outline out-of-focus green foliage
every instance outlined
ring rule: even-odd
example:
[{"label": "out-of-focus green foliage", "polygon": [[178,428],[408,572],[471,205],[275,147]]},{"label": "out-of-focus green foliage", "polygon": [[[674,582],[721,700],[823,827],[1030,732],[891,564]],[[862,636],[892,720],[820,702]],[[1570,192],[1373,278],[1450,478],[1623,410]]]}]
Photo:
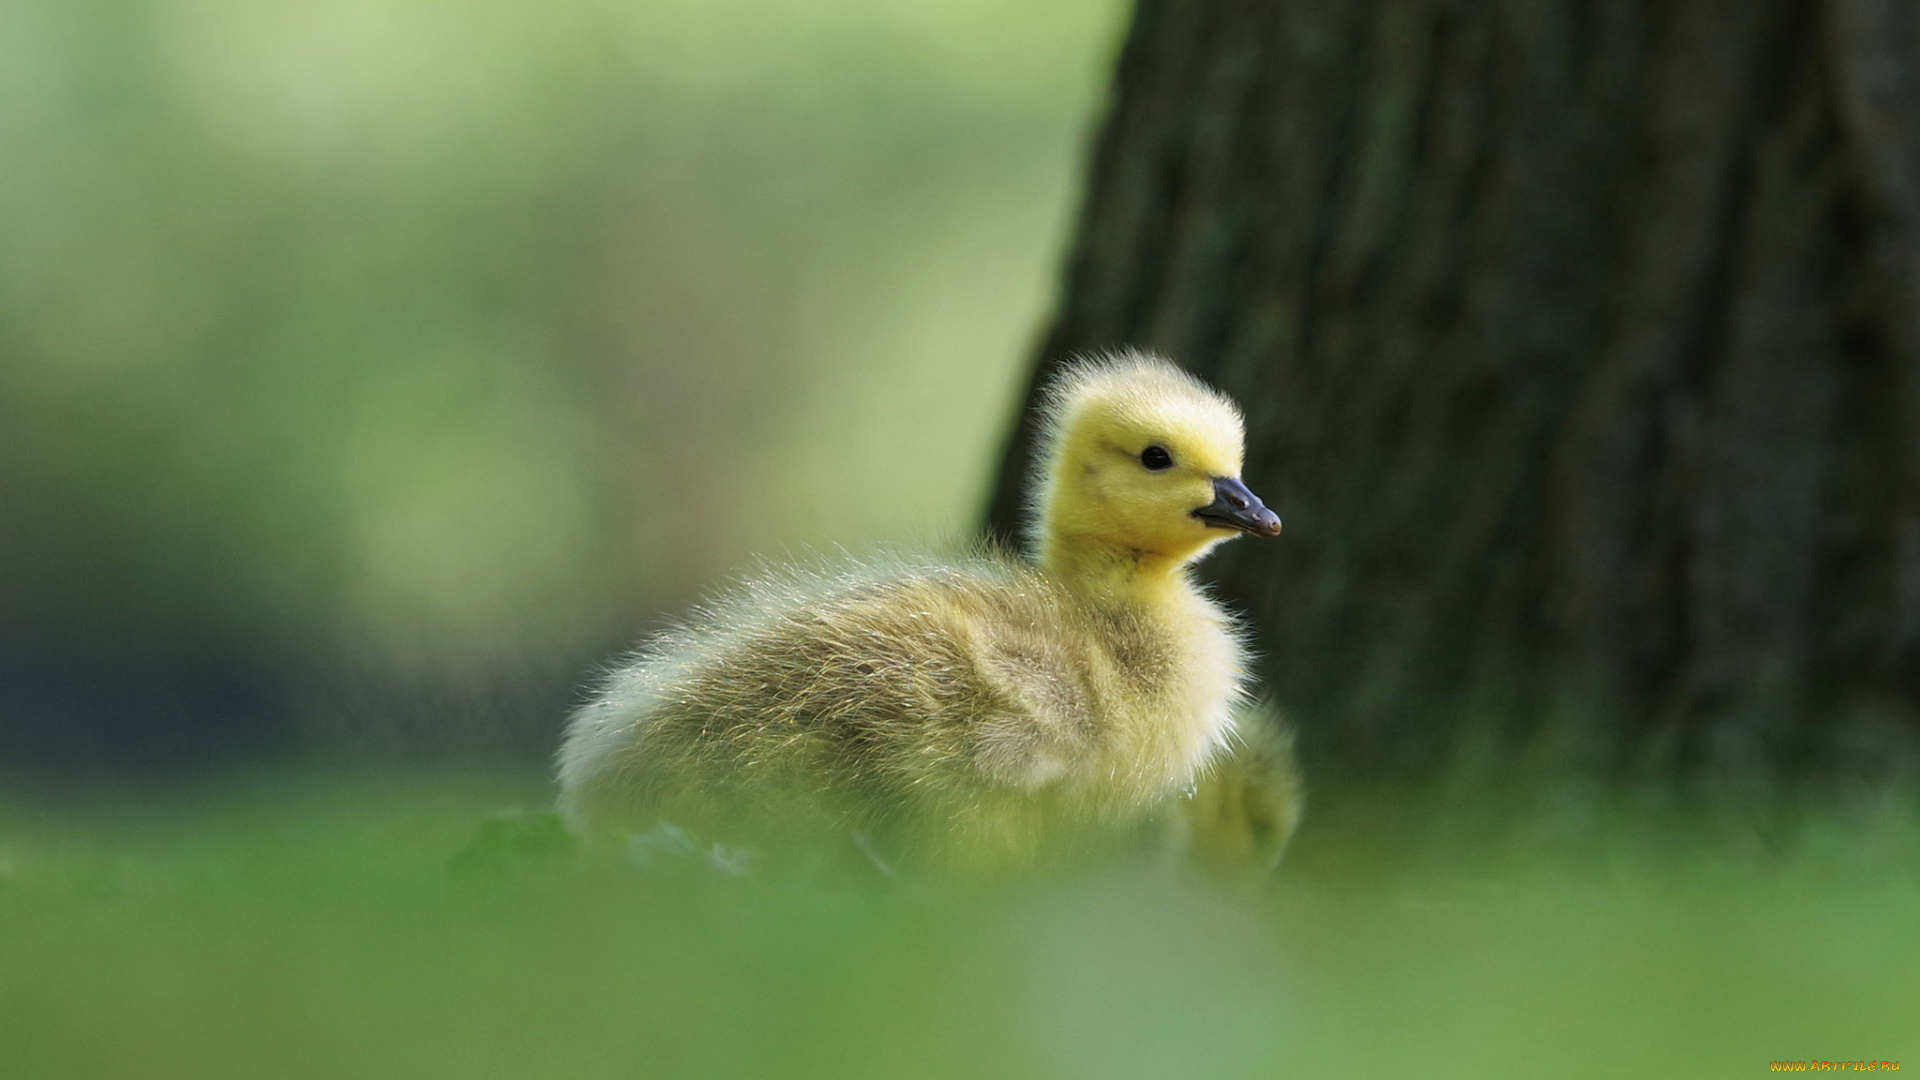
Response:
[{"label": "out-of-focus green foliage", "polygon": [[0,1076],[189,1078],[646,1076],[650,1077],[1261,1078],[1296,1075],[1513,1077],[1734,1076],[1765,1073],[1771,1060],[1898,1060],[1911,1067],[1920,1048],[1912,1007],[1920,998],[1920,820],[1911,804],[1881,801],[1778,814],[1768,828],[1615,797],[1538,801],[1525,816],[1501,801],[1334,805],[1306,834],[1270,895],[1236,897],[1134,865],[966,889],[910,882],[766,881],[576,862],[562,838],[514,816],[480,823],[480,846],[511,860],[502,874],[450,857],[474,837],[481,809],[510,786],[413,776],[405,789],[389,781],[282,781],[144,809],[139,818],[8,813],[0,831]]},{"label": "out-of-focus green foliage", "polygon": [[378,666],[471,669],[508,657],[586,649],[634,632],[752,554],[793,546],[941,536],[968,524],[1012,403],[1013,377],[1044,302],[1079,149],[1121,10],[1116,0],[18,0],[0,8],[0,578],[1,616],[97,634],[234,641],[328,665],[347,652]]}]

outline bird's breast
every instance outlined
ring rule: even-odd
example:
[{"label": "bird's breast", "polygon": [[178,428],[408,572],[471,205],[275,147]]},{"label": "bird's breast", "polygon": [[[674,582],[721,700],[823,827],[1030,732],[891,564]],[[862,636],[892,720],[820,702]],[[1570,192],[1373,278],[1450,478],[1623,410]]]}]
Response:
[{"label": "bird's breast", "polygon": [[1233,703],[1240,694],[1244,673],[1243,652],[1226,614],[1203,597],[1194,594],[1175,606],[1137,610],[1115,618],[1106,664],[1095,664],[1097,691],[1105,697],[1111,726],[1107,767],[1111,775],[1128,777],[1141,798],[1158,798],[1187,785],[1229,738]]}]

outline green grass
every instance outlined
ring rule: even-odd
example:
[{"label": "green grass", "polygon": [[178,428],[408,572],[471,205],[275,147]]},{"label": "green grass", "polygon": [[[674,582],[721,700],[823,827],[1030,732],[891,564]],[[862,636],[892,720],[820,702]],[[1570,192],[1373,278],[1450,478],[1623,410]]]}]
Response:
[{"label": "green grass", "polygon": [[1737,814],[1644,805],[1618,795],[1552,800],[1323,801],[1275,888],[1260,897],[1233,895],[1144,866],[1107,867],[989,886],[757,881],[574,860],[552,842],[515,843],[488,811],[543,796],[528,778],[393,775],[373,778],[281,777],[110,808],[15,804],[0,815],[0,1077],[865,1077],[1680,1076],[1751,1076],[1775,1059],[1915,1060],[1920,1038],[1920,818],[1898,801],[1827,805],[1757,825]]}]

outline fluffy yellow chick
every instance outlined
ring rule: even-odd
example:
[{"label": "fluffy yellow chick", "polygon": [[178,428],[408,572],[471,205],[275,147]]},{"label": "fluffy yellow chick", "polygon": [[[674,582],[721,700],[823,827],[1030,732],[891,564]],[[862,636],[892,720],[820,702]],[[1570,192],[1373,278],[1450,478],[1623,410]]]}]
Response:
[{"label": "fluffy yellow chick", "polygon": [[1228,745],[1246,677],[1244,648],[1231,618],[1195,585],[1186,569],[1218,542],[1242,534],[1277,536],[1282,524],[1240,481],[1244,423],[1232,402],[1162,359],[1130,353],[1077,364],[1057,376],[1046,394],[1027,558],[985,553],[952,560],[887,559],[822,571],[787,570],[759,577],[653,642],[607,677],[597,696],[573,716],[559,755],[560,806],[572,824],[589,832],[672,822],[708,839],[849,837],[890,859],[953,867],[1014,867],[1133,828],[1181,791]]}]

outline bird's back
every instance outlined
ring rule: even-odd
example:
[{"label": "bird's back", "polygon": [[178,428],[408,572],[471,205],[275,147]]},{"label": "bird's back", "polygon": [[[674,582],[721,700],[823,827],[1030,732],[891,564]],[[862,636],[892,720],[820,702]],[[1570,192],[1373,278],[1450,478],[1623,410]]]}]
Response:
[{"label": "bird's back", "polygon": [[1117,821],[1165,794],[1164,782],[1127,783],[1116,755],[1126,743],[1115,717],[1137,707],[1141,688],[1179,666],[1170,642],[1136,617],[1089,607],[1025,563],[985,556],[956,562],[857,566],[829,574],[790,574],[760,579],[661,639],[611,676],[599,697],[576,715],[562,757],[563,802],[576,820],[646,825],[657,817],[699,829],[819,836],[857,830],[967,860],[975,850],[1015,861],[1077,838],[1094,823]]},{"label": "bird's back", "polygon": [[788,573],[760,578],[665,636],[611,675],[599,697],[576,714],[562,758],[563,800],[577,819],[643,822],[655,816],[697,826],[771,825],[805,833],[846,827],[885,830],[939,802],[968,799],[971,788],[1017,778],[1018,747],[995,747],[996,734],[1036,730],[1001,714],[1035,711],[1007,698],[993,678],[1001,654],[1016,653],[1059,692],[1041,707],[1040,723],[1084,709],[1071,647],[1059,639],[1051,587],[1036,576],[992,559],[952,565],[858,565],[827,574]]}]

